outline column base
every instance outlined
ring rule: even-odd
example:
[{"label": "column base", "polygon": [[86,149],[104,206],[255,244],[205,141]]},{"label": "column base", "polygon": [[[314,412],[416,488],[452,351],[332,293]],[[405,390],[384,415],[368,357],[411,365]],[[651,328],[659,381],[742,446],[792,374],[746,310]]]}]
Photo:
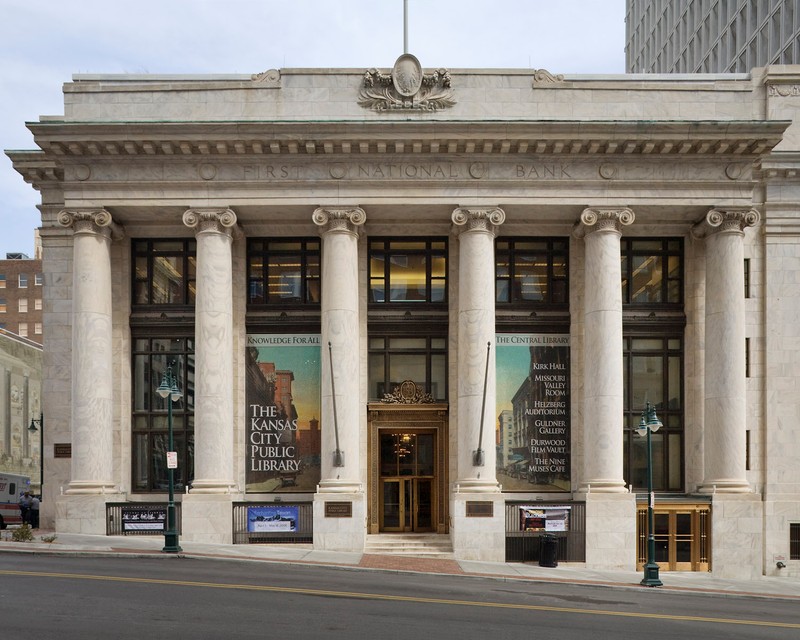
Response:
[{"label": "column base", "polygon": [[746,480],[714,480],[705,482],[698,487],[698,493],[705,495],[713,495],[718,493],[737,494],[747,494],[752,493],[752,488]]},{"label": "column base", "polygon": [[363,553],[366,539],[367,501],[363,491],[348,492],[343,490],[331,490],[330,485],[323,489],[321,482],[318,493],[314,494],[313,509],[313,544],[315,550],[326,550]]},{"label": "column base", "polygon": [[237,492],[236,483],[229,480],[197,480],[192,482],[190,489],[190,494],[221,495],[229,495]]},{"label": "column base", "polygon": [[[464,484],[460,481],[450,499],[450,533],[455,557],[459,560],[494,562],[505,562],[505,499],[495,483],[493,492],[486,490],[465,490]],[[487,502],[491,504],[491,516],[484,515],[488,510]],[[469,504],[471,515],[467,515]]]},{"label": "column base", "polygon": [[55,527],[56,533],[68,533],[98,535],[107,535],[107,519],[106,502],[125,502],[128,496],[124,493],[112,492],[101,494],[65,493],[65,494],[57,497],[55,501]]},{"label": "column base", "polygon": [[596,493],[592,482],[592,492],[586,494],[586,569],[614,569],[636,571],[636,495],[631,493]]},{"label": "column base", "polygon": [[624,482],[619,480],[595,480],[593,481],[581,484],[577,491],[579,493],[630,493]]},{"label": "column base", "polygon": [[192,490],[189,494],[181,495],[181,517],[182,539],[188,542],[195,542],[213,544],[232,544],[233,540],[232,529],[232,510],[233,502],[243,500],[242,496],[237,494],[208,494],[196,493]]},{"label": "column base", "polygon": [[715,576],[728,579],[747,579],[760,578],[763,574],[763,503],[757,494],[740,495],[722,494],[717,493],[712,497],[711,571]]},{"label": "column base", "polygon": [[318,493],[335,493],[358,494],[363,493],[363,485],[359,482],[348,480],[330,479],[320,481],[318,488]]},{"label": "column base", "polygon": [[99,495],[118,494],[117,486],[112,481],[70,481],[68,488],[64,491],[64,495]]}]

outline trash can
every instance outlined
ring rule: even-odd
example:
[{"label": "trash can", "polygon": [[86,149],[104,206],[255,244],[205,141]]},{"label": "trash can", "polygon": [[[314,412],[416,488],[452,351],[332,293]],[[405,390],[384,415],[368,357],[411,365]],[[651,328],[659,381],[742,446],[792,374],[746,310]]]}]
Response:
[{"label": "trash can", "polygon": [[557,536],[549,534],[544,534],[540,536],[539,566],[546,567],[558,567],[558,553],[559,541]]}]

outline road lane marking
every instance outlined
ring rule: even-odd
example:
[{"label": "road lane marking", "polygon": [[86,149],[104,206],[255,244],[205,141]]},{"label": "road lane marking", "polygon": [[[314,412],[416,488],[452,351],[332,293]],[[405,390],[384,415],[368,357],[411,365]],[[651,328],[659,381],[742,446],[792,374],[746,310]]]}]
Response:
[{"label": "road lane marking", "polygon": [[136,584],[151,584],[169,586],[197,587],[236,590],[271,592],[303,595],[419,603],[536,611],[664,620],[796,629],[800,629],[800,623],[793,623],[712,617],[614,611],[553,606],[460,600],[340,591],[334,591],[318,589],[206,582],[84,574],[28,571],[0,570],[0,575],[117,582]]}]

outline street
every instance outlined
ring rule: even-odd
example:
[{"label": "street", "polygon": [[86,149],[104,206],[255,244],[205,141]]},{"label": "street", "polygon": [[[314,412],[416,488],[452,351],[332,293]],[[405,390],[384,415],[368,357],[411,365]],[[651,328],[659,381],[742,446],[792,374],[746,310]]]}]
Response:
[{"label": "street", "polygon": [[713,640],[797,638],[800,628],[797,601],[764,598],[735,597],[640,588],[627,589],[535,582],[356,570],[274,563],[180,558],[89,558],[7,553],[0,555],[0,608],[3,612],[3,637],[47,639],[132,638],[210,639],[215,638],[363,638],[373,636],[383,639],[557,638],[561,640],[647,637],[651,639],[698,638]]}]

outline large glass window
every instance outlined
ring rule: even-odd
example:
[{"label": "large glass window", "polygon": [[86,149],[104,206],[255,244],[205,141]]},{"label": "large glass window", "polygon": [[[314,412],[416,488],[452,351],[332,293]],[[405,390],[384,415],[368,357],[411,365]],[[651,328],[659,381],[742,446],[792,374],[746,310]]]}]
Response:
[{"label": "large glass window", "polygon": [[657,415],[663,425],[659,430],[651,435],[653,460],[653,486],[656,491],[683,491],[683,427],[684,403],[682,395],[683,365],[682,338],[676,337],[624,337],[625,436],[625,482],[642,491],[647,487],[647,464],[646,437],[640,436],[634,431],[640,423],[642,411],[648,401],[655,407]]},{"label": "large glass window", "polygon": [[623,238],[621,243],[622,298],[623,304],[638,305],[670,305],[678,308],[683,303],[683,242],[681,238],[649,239]]},{"label": "large glass window", "polygon": [[253,239],[248,242],[248,304],[253,305],[320,305],[320,239],[287,239]]},{"label": "large glass window", "polygon": [[433,303],[447,303],[447,243],[445,239],[407,239],[403,240],[371,239],[369,243],[369,303],[403,303],[410,304]]},{"label": "large glass window", "polygon": [[133,278],[133,305],[194,305],[196,290],[196,243],[194,239],[188,240],[133,240],[133,259],[134,263]]},{"label": "large glass window", "polygon": [[194,340],[190,338],[176,338],[148,337],[134,339],[133,361],[132,472],[132,487],[135,492],[159,492],[168,490],[168,472],[166,464],[166,453],[168,449],[168,399],[162,398],[155,392],[169,366],[183,396],[172,405],[174,443],[178,456],[178,466],[174,476],[176,489],[180,490],[193,479],[194,449]]},{"label": "large glass window", "polygon": [[392,393],[404,380],[411,380],[428,393],[437,401],[444,401],[447,397],[447,339],[443,337],[411,336],[405,337],[387,336],[369,338],[369,396],[371,400],[381,400],[385,394]]},{"label": "large glass window", "polygon": [[568,305],[568,240],[563,238],[497,239],[495,248],[496,268],[496,303],[501,304],[538,305]]}]

